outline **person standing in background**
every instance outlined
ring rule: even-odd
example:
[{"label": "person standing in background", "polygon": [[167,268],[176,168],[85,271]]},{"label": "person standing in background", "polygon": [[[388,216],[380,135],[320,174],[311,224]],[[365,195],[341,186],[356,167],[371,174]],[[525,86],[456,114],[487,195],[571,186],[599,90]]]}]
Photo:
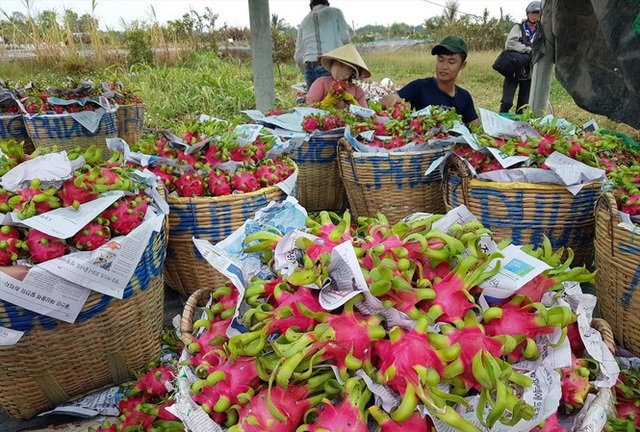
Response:
[{"label": "person standing in background", "polygon": [[305,77],[307,92],[317,77],[330,76],[330,72],[321,65],[319,58],[324,54],[351,42],[350,41],[349,28],[341,10],[330,6],[328,0],[310,0],[310,7],[311,11],[302,21],[298,28],[294,60]]},{"label": "person standing in background", "polygon": [[[514,25],[507,37],[505,45],[505,49],[515,51],[521,53],[532,53],[532,41],[537,32],[537,28],[540,17],[541,1],[532,1],[526,8],[527,19],[522,23]],[[500,108],[500,112],[509,112],[513,105],[513,101],[516,91],[519,87],[516,109],[516,113],[522,113],[523,106],[528,104],[531,85],[531,64],[526,67],[522,68],[522,73],[512,77],[505,77],[503,85],[503,93]]]}]

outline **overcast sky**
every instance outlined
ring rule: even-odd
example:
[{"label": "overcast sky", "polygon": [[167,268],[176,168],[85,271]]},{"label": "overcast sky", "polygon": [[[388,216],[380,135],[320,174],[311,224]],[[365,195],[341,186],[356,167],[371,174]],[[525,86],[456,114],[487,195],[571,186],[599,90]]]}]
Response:
[{"label": "overcast sky", "polygon": [[[219,15],[216,28],[226,24],[230,26],[249,26],[248,0],[96,0],[95,16],[100,19],[101,26],[119,30],[121,18],[128,22],[135,20],[151,21],[151,9],[154,9],[158,20],[163,23],[178,18],[191,9],[202,12],[207,6]],[[423,23],[425,19],[442,13],[446,0],[330,0],[331,6],[338,7],[343,11],[348,23],[356,28],[369,24],[389,25],[398,22],[416,25]],[[80,15],[91,12],[91,0],[0,0],[0,10],[7,14],[17,11],[27,14],[27,4],[31,4],[32,13],[44,10],[54,10],[61,13],[66,9],[71,9]],[[459,0],[460,12],[480,15],[486,7],[492,17],[499,17],[501,7],[505,15],[509,14],[518,20],[524,19],[527,1],[499,0]],[[270,14],[276,14],[295,28],[309,10],[309,0],[270,0]]]}]

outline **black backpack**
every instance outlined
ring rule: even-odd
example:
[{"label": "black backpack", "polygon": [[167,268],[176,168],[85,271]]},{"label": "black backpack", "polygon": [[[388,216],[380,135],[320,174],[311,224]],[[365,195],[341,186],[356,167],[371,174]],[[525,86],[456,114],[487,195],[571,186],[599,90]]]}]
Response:
[{"label": "black backpack", "polygon": [[[522,53],[511,50],[503,50],[496,59],[492,68],[507,78],[520,79],[529,79],[531,72],[531,53]],[[527,36],[524,28],[524,24],[520,24],[521,34],[520,41],[526,45],[531,47],[531,42]]]}]

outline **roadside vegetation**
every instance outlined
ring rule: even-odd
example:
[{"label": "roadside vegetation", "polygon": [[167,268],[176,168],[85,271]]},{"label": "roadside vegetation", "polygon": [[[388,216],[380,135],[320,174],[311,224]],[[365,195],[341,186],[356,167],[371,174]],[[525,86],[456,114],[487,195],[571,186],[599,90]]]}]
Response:
[{"label": "roadside vegetation", "polygon": [[[166,23],[159,23],[152,8],[149,21],[121,22],[122,30],[103,29],[95,16],[95,0],[92,13],[79,15],[72,10],[34,12],[32,0],[24,0],[26,13],[0,14],[0,57],[10,60],[0,62],[0,78],[24,84],[29,80],[41,85],[59,82],[69,76],[97,81],[120,81],[132,87],[147,104],[147,124],[151,127],[167,127],[204,113],[227,119],[245,119],[239,110],[254,108],[254,97],[249,42],[249,29],[218,26],[218,14],[208,7],[201,11],[194,10]],[[490,67],[502,47],[506,33],[515,21],[512,17],[491,18],[488,13],[478,16],[458,14],[457,0],[449,0],[446,14],[426,20],[420,27],[397,23],[390,26],[367,26],[356,30],[353,37],[373,75],[370,80],[378,82],[387,76],[399,87],[416,78],[431,75],[435,68],[434,59],[429,53],[433,43],[448,34],[460,34],[468,40],[471,49],[467,67],[460,77],[459,84],[471,92],[478,107],[497,111],[500,103],[502,77]],[[271,18],[277,105],[287,109],[294,104],[296,93],[290,86],[304,80],[293,61],[296,29],[274,14]],[[617,123],[580,109],[557,81],[553,78],[548,111],[579,124],[595,117],[600,127],[620,131],[640,141],[640,132],[626,125]],[[393,50],[381,48],[371,49],[360,44],[388,38],[407,40],[404,48]],[[18,49],[28,50],[31,57],[10,57],[9,52]]]}]

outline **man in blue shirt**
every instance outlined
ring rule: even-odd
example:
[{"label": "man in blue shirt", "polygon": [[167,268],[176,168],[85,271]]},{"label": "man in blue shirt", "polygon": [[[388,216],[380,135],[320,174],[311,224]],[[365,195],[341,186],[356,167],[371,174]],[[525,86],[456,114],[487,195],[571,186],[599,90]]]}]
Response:
[{"label": "man in blue shirt", "polygon": [[431,54],[437,56],[436,65],[436,73],[434,77],[419,79],[412,81],[397,92],[386,96],[381,99],[381,105],[385,108],[391,107],[403,99],[410,104],[414,109],[419,110],[430,105],[436,105],[453,108],[461,115],[464,123],[468,125],[472,124],[479,125],[478,116],[476,112],[473,100],[469,92],[455,84],[455,80],[461,70],[465,69],[468,50],[464,40],[456,36],[447,36],[437,45],[433,47]]}]

